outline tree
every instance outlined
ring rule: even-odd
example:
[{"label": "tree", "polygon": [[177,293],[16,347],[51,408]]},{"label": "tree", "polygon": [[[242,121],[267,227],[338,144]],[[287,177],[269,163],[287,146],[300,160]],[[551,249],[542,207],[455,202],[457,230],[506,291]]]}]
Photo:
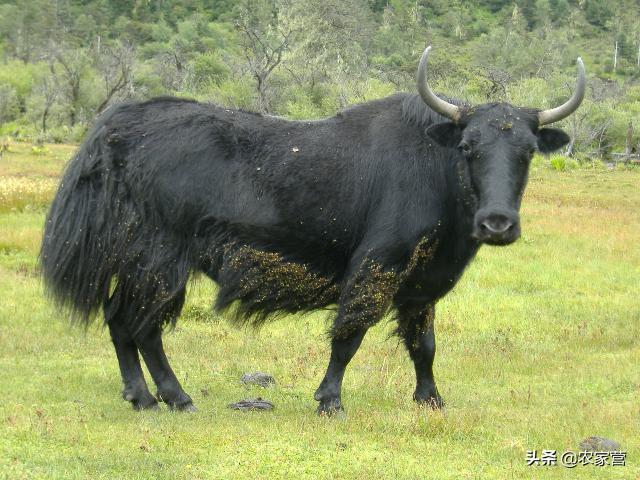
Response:
[{"label": "tree", "polygon": [[585,0],[584,4],[585,6],[585,16],[588,22],[599,27],[605,27],[607,23],[612,17],[612,11],[610,7],[610,2],[607,0]]},{"label": "tree", "polygon": [[[360,0],[296,0],[287,13],[287,21],[294,34],[289,50],[285,68],[298,83],[312,92],[320,81],[336,85],[339,90],[339,103],[344,107],[348,102],[348,84],[360,79],[368,74],[368,55],[373,35],[373,26],[371,14],[366,4]],[[317,39],[326,39],[320,43]]]},{"label": "tree", "polygon": [[287,7],[287,3],[276,0],[267,1],[255,0],[242,0],[237,6],[235,12],[235,25],[240,34],[240,45],[251,75],[256,81],[256,88],[258,96],[258,110],[265,113],[271,111],[271,103],[269,97],[269,78],[276,68],[282,63],[284,55],[288,48],[293,32],[292,28],[283,21],[283,10]]},{"label": "tree", "polygon": [[0,124],[15,120],[19,113],[19,104],[18,97],[15,90],[12,86],[2,84],[0,87]]},{"label": "tree", "polygon": [[119,42],[115,46],[102,48],[97,57],[96,68],[100,75],[104,88],[104,97],[96,109],[96,114],[101,113],[108,105],[111,100],[127,88],[132,89],[132,76],[135,54],[135,50],[132,45],[127,42]]},{"label": "tree", "polygon": [[5,42],[6,53],[25,62],[30,62],[39,56],[46,47],[47,43],[55,31],[55,12],[53,2],[45,0],[31,0],[18,4],[7,3],[0,5],[0,36]]},{"label": "tree", "polygon": [[43,133],[46,133],[47,129],[47,121],[52,107],[58,99],[60,95],[60,86],[56,75],[52,69],[52,74],[47,76],[43,76],[40,83],[37,87],[36,92],[40,94],[42,99],[42,110],[40,126]]},{"label": "tree", "polygon": [[76,124],[80,107],[80,94],[81,82],[84,74],[90,63],[88,54],[85,49],[53,44],[51,46],[50,61],[52,75],[59,77],[68,105],[69,124],[72,126]]}]

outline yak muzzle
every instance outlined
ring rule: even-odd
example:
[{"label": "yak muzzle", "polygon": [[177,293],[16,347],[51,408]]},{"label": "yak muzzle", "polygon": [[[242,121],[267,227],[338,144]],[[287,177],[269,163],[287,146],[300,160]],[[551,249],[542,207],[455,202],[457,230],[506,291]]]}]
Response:
[{"label": "yak muzzle", "polygon": [[492,245],[507,245],[516,241],[520,236],[520,227],[518,214],[514,211],[487,211],[479,210],[475,217],[473,236],[480,241]]}]

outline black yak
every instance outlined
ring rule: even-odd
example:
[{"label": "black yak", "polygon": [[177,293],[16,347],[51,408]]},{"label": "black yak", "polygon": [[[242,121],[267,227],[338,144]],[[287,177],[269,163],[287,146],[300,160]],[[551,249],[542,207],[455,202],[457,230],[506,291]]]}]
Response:
[{"label": "black yak", "polygon": [[[330,331],[332,350],[327,372],[315,394],[320,414],[342,410],[341,385],[345,369],[368,330],[390,310],[396,311],[397,331],[414,362],[417,381],[414,400],[437,407],[443,404],[433,378],[432,366],[435,352],[434,306],[455,284],[481,244],[506,245],[520,237],[519,209],[533,151],[552,152],[570,140],[564,131],[540,127],[564,118],[577,109],[585,93],[585,73],[580,58],[577,88],[567,103],[545,112],[496,102],[472,107],[459,102],[450,103],[434,95],[426,82],[429,47],[423,54],[418,71],[418,94],[398,94],[350,108],[321,121],[291,121],[172,97],[115,106],[102,115],[67,168],[47,217],[40,257],[45,283],[58,302],[88,323],[102,306],[118,359],[124,385],[123,395],[136,409],[155,408],[159,399],[175,410],[195,410],[190,396],[183,390],[163,353],[161,327],[174,323],[182,310],[189,273],[199,270],[218,283],[217,310],[232,306],[235,319],[260,323],[275,313],[309,311],[337,303],[337,312]],[[140,352],[158,389],[158,399],[150,393],[140,366]]]}]

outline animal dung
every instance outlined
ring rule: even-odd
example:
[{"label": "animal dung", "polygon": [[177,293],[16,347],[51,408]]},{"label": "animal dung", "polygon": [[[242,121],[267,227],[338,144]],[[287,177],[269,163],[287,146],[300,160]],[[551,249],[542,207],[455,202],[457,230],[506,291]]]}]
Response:
[{"label": "animal dung", "polygon": [[267,400],[257,397],[259,398],[242,400],[236,403],[229,404],[228,408],[236,410],[246,411],[259,410],[272,410],[274,407],[273,403]]},{"label": "animal dung", "polygon": [[246,385],[257,385],[266,388],[271,385],[275,384],[275,379],[271,375],[261,372],[257,372],[253,373],[245,373],[241,378],[241,382]]},{"label": "animal dung", "polygon": [[602,437],[596,436],[591,436],[581,441],[579,446],[582,451],[620,451],[620,444],[613,440]]}]

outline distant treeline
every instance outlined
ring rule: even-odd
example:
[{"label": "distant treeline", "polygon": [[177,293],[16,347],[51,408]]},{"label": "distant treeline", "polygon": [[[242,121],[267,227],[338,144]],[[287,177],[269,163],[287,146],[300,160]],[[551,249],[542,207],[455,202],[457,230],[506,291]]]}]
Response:
[{"label": "distant treeline", "polygon": [[402,90],[413,91],[418,57],[426,44],[433,44],[431,79],[435,88],[445,94],[474,102],[505,100],[515,104],[543,108],[563,102],[573,86],[576,56],[583,56],[589,75],[588,97],[578,113],[563,123],[574,140],[568,152],[581,158],[606,156],[612,151],[623,151],[628,143],[629,122],[640,122],[640,0],[515,0],[434,1],[418,0],[33,0],[0,1],[0,135],[44,141],[79,141],[94,117],[114,102],[171,94],[300,119],[331,115],[341,108]]}]

